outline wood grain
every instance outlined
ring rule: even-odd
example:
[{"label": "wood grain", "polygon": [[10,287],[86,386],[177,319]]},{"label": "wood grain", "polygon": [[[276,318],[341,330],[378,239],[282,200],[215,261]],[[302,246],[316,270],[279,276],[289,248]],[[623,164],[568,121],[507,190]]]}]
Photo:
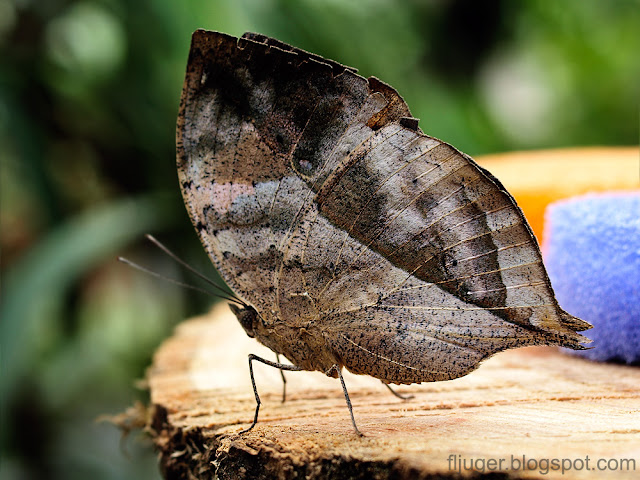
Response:
[{"label": "wood grain", "polygon": [[[250,423],[255,405],[248,372],[247,353],[254,353],[273,360],[273,353],[248,338],[226,305],[219,305],[208,315],[185,321],[157,352],[148,374],[153,412],[150,428],[161,457],[161,467],[167,478],[269,478],[459,478],[450,459],[473,461],[479,472],[461,471],[463,477],[501,473],[500,478],[637,478],[640,468],[640,368],[596,363],[572,357],[550,347],[531,347],[503,352],[484,362],[479,369],[463,378],[450,381],[398,387],[398,392],[416,395],[406,402],[391,395],[381,383],[369,377],[344,374],[358,424],[365,436],[359,439],[353,432],[339,382],[316,372],[288,372],[287,401],[281,404],[282,384],[278,370],[258,364],[254,367],[262,404],[258,426],[248,434],[237,434]],[[612,471],[596,469],[599,459],[633,459],[632,463]],[[568,459],[563,465],[577,467],[567,471],[551,470],[545,474],[544,459]],[[539,463],[532,470],[509,468],[524,456]],[[588,468],[576,469],[589,456]]]}]

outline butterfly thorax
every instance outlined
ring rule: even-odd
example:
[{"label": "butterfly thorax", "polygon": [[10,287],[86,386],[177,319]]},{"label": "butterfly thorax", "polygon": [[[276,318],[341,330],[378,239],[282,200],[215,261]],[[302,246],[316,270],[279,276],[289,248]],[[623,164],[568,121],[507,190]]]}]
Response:
[{"label": "butterfly thorax", "polygon": [[[298,325],[291,325],[277,319],[273,321],[265,321],[253,307],[249,306],[244,308],[231,304],[230,308],[249,337],[254,338],[277,354],[285,356],[291,363],[305,370],[327,372],[334,364],[343,365],[332,350],[328,348],[323,335],[315,322],[303,322]],[[334,370],[331,376],[337,376]]]}]

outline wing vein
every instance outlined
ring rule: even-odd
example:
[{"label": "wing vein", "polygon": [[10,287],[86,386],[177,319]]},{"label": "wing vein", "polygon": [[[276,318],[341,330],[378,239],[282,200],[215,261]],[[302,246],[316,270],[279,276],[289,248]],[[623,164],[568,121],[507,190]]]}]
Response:
[{"label": "wing vein", "polygon": [[[447,373],[442,371],[436,370],[430,370],[414,367],[394,360],[390,358],[380,354],[371,351],[360,345],[347,337],[343,334],[340,334],[344,339],[356,347],[369,354],[373,356],[386,361],[393,364],[398,365],[405,368],[419,372],[424,372],[432,374],[445,374]],[[460,346],[454,343],[452,343],[456,346]]]}]

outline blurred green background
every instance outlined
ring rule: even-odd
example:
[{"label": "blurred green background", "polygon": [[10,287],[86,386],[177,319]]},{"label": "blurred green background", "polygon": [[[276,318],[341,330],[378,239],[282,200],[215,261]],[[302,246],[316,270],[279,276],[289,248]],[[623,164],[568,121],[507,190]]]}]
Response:
[{"label": "blurred green background", "polygon": [[147,395],[135,386],[149,364],[153,350],[183,317],[205,311],[211,300],[147,276],[114,261],[119,253],[173,278],[183,278],[176,265],[142,240],[143,233],[152,232],[200,270],[214,274],[183,209],[175,172],[174,129],[191,32],[199,27],[240,35],[245,31],[257,31],[358,68],[363,75],[374,75],[394,86],[405,98],[424,131],[472,155],[522,149],[586,145],[628,145],[637,143],[640,76],[640,1],[553,1],[371,0],[185,0],[178,2],[155,0],[0,0],[0,114],[2,293],[0,333],[1,347],[0,476],[7,479],[54,478],[135,479],[160,477],[152,448],[137,435],[121,444],[119,431],[112,425],[94,422],[99,414],[116,414]]}]

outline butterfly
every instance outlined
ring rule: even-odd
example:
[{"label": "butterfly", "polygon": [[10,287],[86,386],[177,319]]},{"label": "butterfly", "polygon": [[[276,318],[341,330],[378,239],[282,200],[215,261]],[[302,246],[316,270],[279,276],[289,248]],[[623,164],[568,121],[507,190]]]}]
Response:
[{"label": "butterfly", "polygon": [[257,423],[260,401],[253,375],[254,360],[281,369],[319,371],[340,379],[355,431],[359,433],[341,369],[378,378],[386,385],[448,380],[468,374],[484,359],[501,350],[530,345],[558,345],[580,350],[588,339],[577,333],[592,326],[560,309],[554,296],[534,235],[511,195],[495,177],[450,145],[423,133],[399,93],[375,77],[360,77],[354,69],[259,34],[249,33],[240,38],[199,29],[193,35],[177,124],[177,168],[185,206],[211,260],[233,292],[231,307],[246,333],[292,363],[284,364],[249,355],[249,367],[257,405],[251,429]]}]

